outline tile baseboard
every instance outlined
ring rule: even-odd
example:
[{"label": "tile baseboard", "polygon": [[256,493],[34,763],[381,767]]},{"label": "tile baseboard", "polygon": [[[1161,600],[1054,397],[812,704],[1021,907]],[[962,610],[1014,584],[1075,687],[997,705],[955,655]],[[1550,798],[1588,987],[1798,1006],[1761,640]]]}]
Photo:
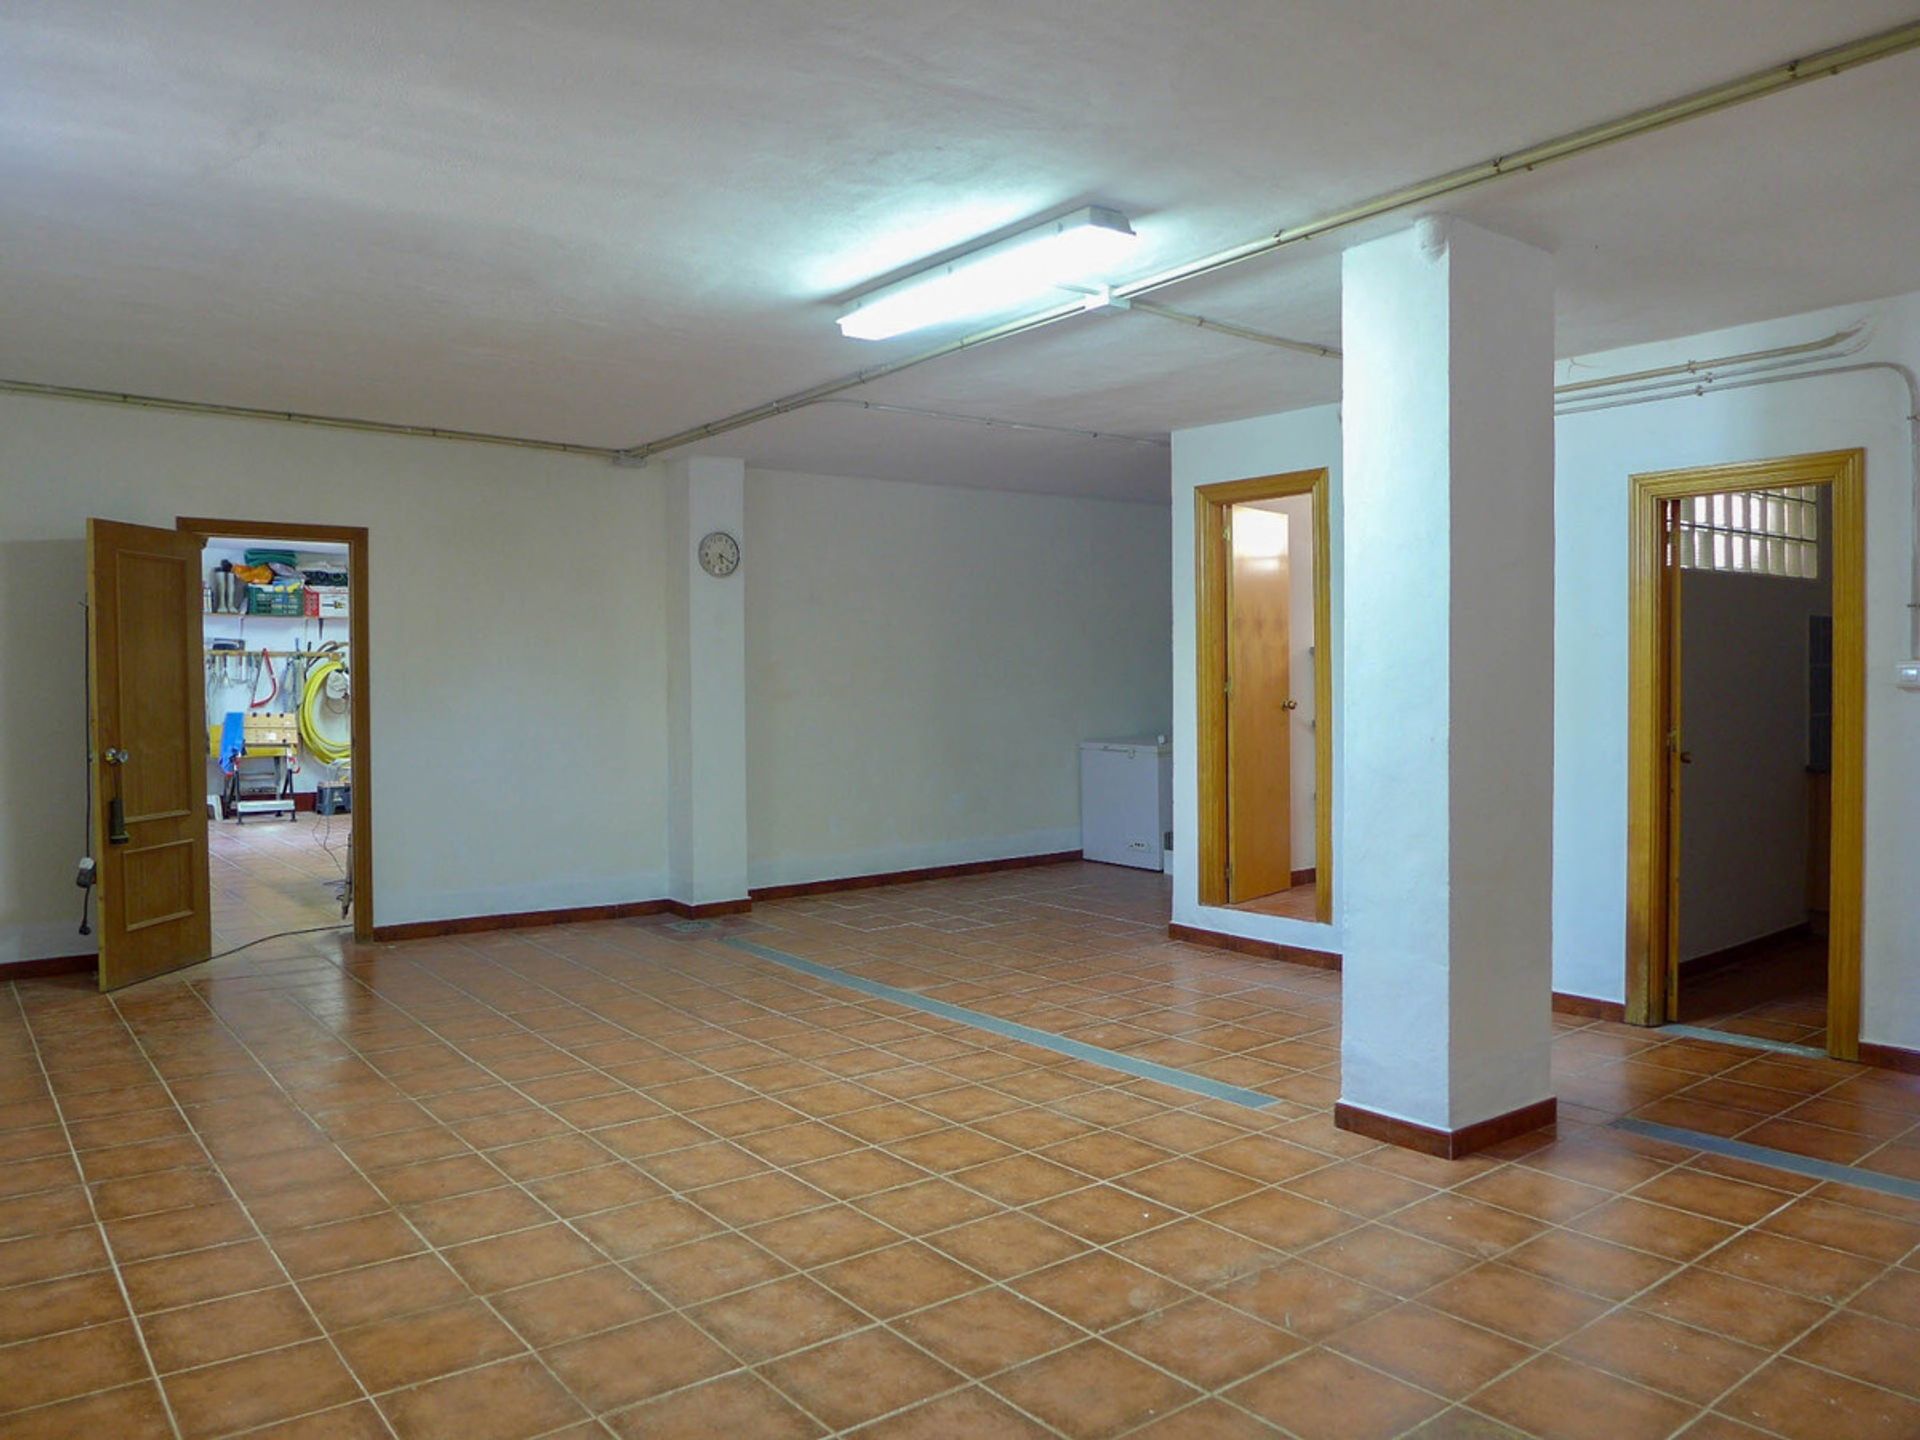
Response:
[{"label": "tile baseboard", "polygon": [[1442,1130],[1374,1112],[1344,1101],[1336,1102],[1334,1117],[1336,1128],[1443,1159],[1459,1159],[1512,1138],[1555,1123],[1558,1099],[1550,1097],[1455,1130]]},{"label": "tile baseboard", "polygon": [[1324,970],[1339,971],[1342,967],[1342,958],[1339,954],[1314,950],[1271,941],[1233,935],[1178,923],[1169,923],[1167,931],[1169,938],[1187,943],[1225,950],[1258,958],[1304,965]]},{"label": "tile baseboard", "polygon": [[948,879],[1080,861],[1084,857],[1079,849],[938,865],[893,871],[755,887],[748,892],[752,900],[787,899],[924,881]]},{"label": "tile baseboard", "polygon": [[38,978],[93,972],[97,967],[99,958],[97,951],[80,954],[0,963],[0,982],[11,980]]},{"label": "tile baseboard", "polygon": [[470,916],[375,926],[370,937],[376,941],[389,942],[493,931],[669,914],[682,919],[705,919],[749,913],[755,900],[776,900],[931,880],[946,879],[1080,861],[1082,853],[1076,850],[1002,858],[754,888],[744,898],[698,903],[661,899]]},{"label": "tile baseboard", "polygon": [[1554,1013],[1584,1018],[1624,1023],[1624,1003],[1560,992],[1552,992],[1552,1009]]},{"label": "tile baseboard", "polygon": [[752,909],[753,902],[751,897],[731,900],[697,903],[692,903],[669,899],[657,902],[662,911],[683,919],[707,919],[746,913]]},{"label": "tile baseboard", "polygon": [[369,937],[380,943],[478,933],[506,929],[526,928],[638,917],[669,912],[670,901],[657,900],[580,906],[555,909],[467,916],[374,926]]},{"label": "tile baseboard", "polygon": [[1898,1046],[1862,1041],[1858,1047],[1860,1063],[1881,1068],[1920,1075],[1920,1051]]}]

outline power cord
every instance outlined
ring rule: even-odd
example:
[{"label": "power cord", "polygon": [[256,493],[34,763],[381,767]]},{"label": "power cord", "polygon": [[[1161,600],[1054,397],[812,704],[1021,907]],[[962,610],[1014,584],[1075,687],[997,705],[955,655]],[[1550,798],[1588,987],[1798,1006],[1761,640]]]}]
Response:
[{"label": "power cord", "polygon": [[90,610],[88,601],[84,599],[79,602],[83,612],[82,657],[84,709],[82,730],[85,764],[85,809],[83,839],[83,854],[80,860],[76,882],[82,893],[82,905],[78,933],[83,936],[91,935],[90,906],[92,889],[96,876],[95,862],[92,856],[93,753],[92,744]]},{"label": "power cord", "polygon": [[206,961],[197,963],[206,963],[226,957],[268,941],[308,934],[337,932],[351,929],[349,925],[329,925],[290,930],[260,937],[208,956]]}]

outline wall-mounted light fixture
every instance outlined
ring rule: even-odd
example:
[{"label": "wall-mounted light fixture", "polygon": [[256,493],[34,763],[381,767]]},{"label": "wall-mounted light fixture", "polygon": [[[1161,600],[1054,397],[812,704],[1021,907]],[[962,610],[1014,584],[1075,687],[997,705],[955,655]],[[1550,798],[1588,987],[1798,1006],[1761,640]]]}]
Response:
[{"label": "wall-mounted light fixture", "polygon": [[865,294],[837,322],[844,336],[876,341],[923,328],[1015,308],[1062,287],[1087,289],[1127,252],[1138,238],[1124,215],[1106,207],[1088,206]]}]

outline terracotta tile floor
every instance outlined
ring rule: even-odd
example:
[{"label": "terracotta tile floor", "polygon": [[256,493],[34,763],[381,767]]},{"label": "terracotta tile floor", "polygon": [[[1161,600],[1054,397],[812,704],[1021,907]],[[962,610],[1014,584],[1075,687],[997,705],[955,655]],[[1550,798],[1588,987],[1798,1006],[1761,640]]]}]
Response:
[{"label": "terracotta tile floor", "polygon": [[210,876],[215,952],[287,930],[342,924],[337,888],[347,869],[350,817],[302,813],[295,821],[255,818],[242,823],[218,819],[209,822]]},{"label": "terracotta tile floor", "polygon": [[1778,937],[1756,951],[1696,978],[1683,971],[1680,988],[1681,1016],[1687,1023],[1825,1050],[1828,949],[1823,935],[1801,934]]},{"label": "terracotta tile floor", "polygon": [[[332,934],[275,942],[108,999],[58,980],[9,985],[0,1030],[0,1436],[126,1437],[932,1436],[1349,1437],[1896,1437],[1920,1435],[1920,1204],[1640,1139],[1602,1123],[1638,1111],[1920,1176],[1920,1083],[1910,1076],[1766,1055],[1597,1024],[1560,1025],[1561,1127],[1457,1164],[1381,1147],[1333,1129],[1339,976],[1168,943],[1162,877],[1075,865],[765,906],[719,928],[627,921],[362,948]],[[726,934],[1273,1094],[1265,1111],[1202,1098],[813,979],[721,943]]]},{"label": "terracotta tile floor", "polygon": [[1287,890],[1240,903],[1232,907],[1247,912],[1312,921],[1316,918],[1317,888],[1310,882]]}]

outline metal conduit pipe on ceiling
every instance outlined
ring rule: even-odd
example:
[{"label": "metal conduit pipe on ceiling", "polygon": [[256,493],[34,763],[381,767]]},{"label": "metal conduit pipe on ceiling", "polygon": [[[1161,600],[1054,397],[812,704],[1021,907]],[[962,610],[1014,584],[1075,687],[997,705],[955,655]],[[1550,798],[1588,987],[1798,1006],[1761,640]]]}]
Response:
[{"label": "metal conduit pipe on ceiling", "polygon": [[855,408],[869,411],[973,424],[991,428],[1051,434],[1161,448],[1169,448],[1171,441],[1167,438],[1019,421],[882,402],[842,398],[831,398],[818,403]]},{"label": "metal conduit pipe on ceiling", "polygon": [[1821,339],[1703,360],[1690,360],[1671,365],[1615,375],[1561,383],[1554,387],[1556,396],[1609,388],[1626,383],[1697,372],[1710,368],[1721,368],[1747,362],[1818,353],[1832,348],[1860,334],[1865,328],[1865,322],[1861,321]]},{"label": "metal conduit pipe on ceiling", "polygon": [[1688,388],[1734,378],[1783,370],[1801,369],[1811,364],[1849,357],[1865,349],[1867,342],[1864,337],[1851,343],[1775,360],[1754,361],[1744,356],[1731,356],[1723,360],[1688,362],[1684,370],[1665,377],[1636,384],[1615,384],[1587,393],[1566,394],[1556,387],[1555,415],[1579,413],[1581,408],[1599,408],[1586,403],[1645,393],[1661,392],[1684,393]]},{"label": "metal conduit pipe on ceiling", "polygon": [[1780,373],[1670,382],[1656,392],[1597,397],[1590,402],[1559,410],[1559,414],[1572,415],[1801,380],[1880,371],[1893,373],[1905,387],[1911,482],[1911,521],[1912,525],[1909,602],[1909,656],[1920,660],[1920,378],[1911,367],[1898,362],[1881,360],[1822,366]]},{"label": "metal conduit pipe on ceiling", "polygon": [[[1919,48],[1919,20],[1732,80],[1422,181],[1238,245],[1111,288],[1113,300],[1127,301],[1365,221],[1458,194],[1510,174],[1524,172]],[[656,454],[742,428],[940,358],[1030,332],[1091,312],[1079,299],[1022,316],[905,357],[866,368],[710,422],[623,449],[617,463],[640,464]]]}]

